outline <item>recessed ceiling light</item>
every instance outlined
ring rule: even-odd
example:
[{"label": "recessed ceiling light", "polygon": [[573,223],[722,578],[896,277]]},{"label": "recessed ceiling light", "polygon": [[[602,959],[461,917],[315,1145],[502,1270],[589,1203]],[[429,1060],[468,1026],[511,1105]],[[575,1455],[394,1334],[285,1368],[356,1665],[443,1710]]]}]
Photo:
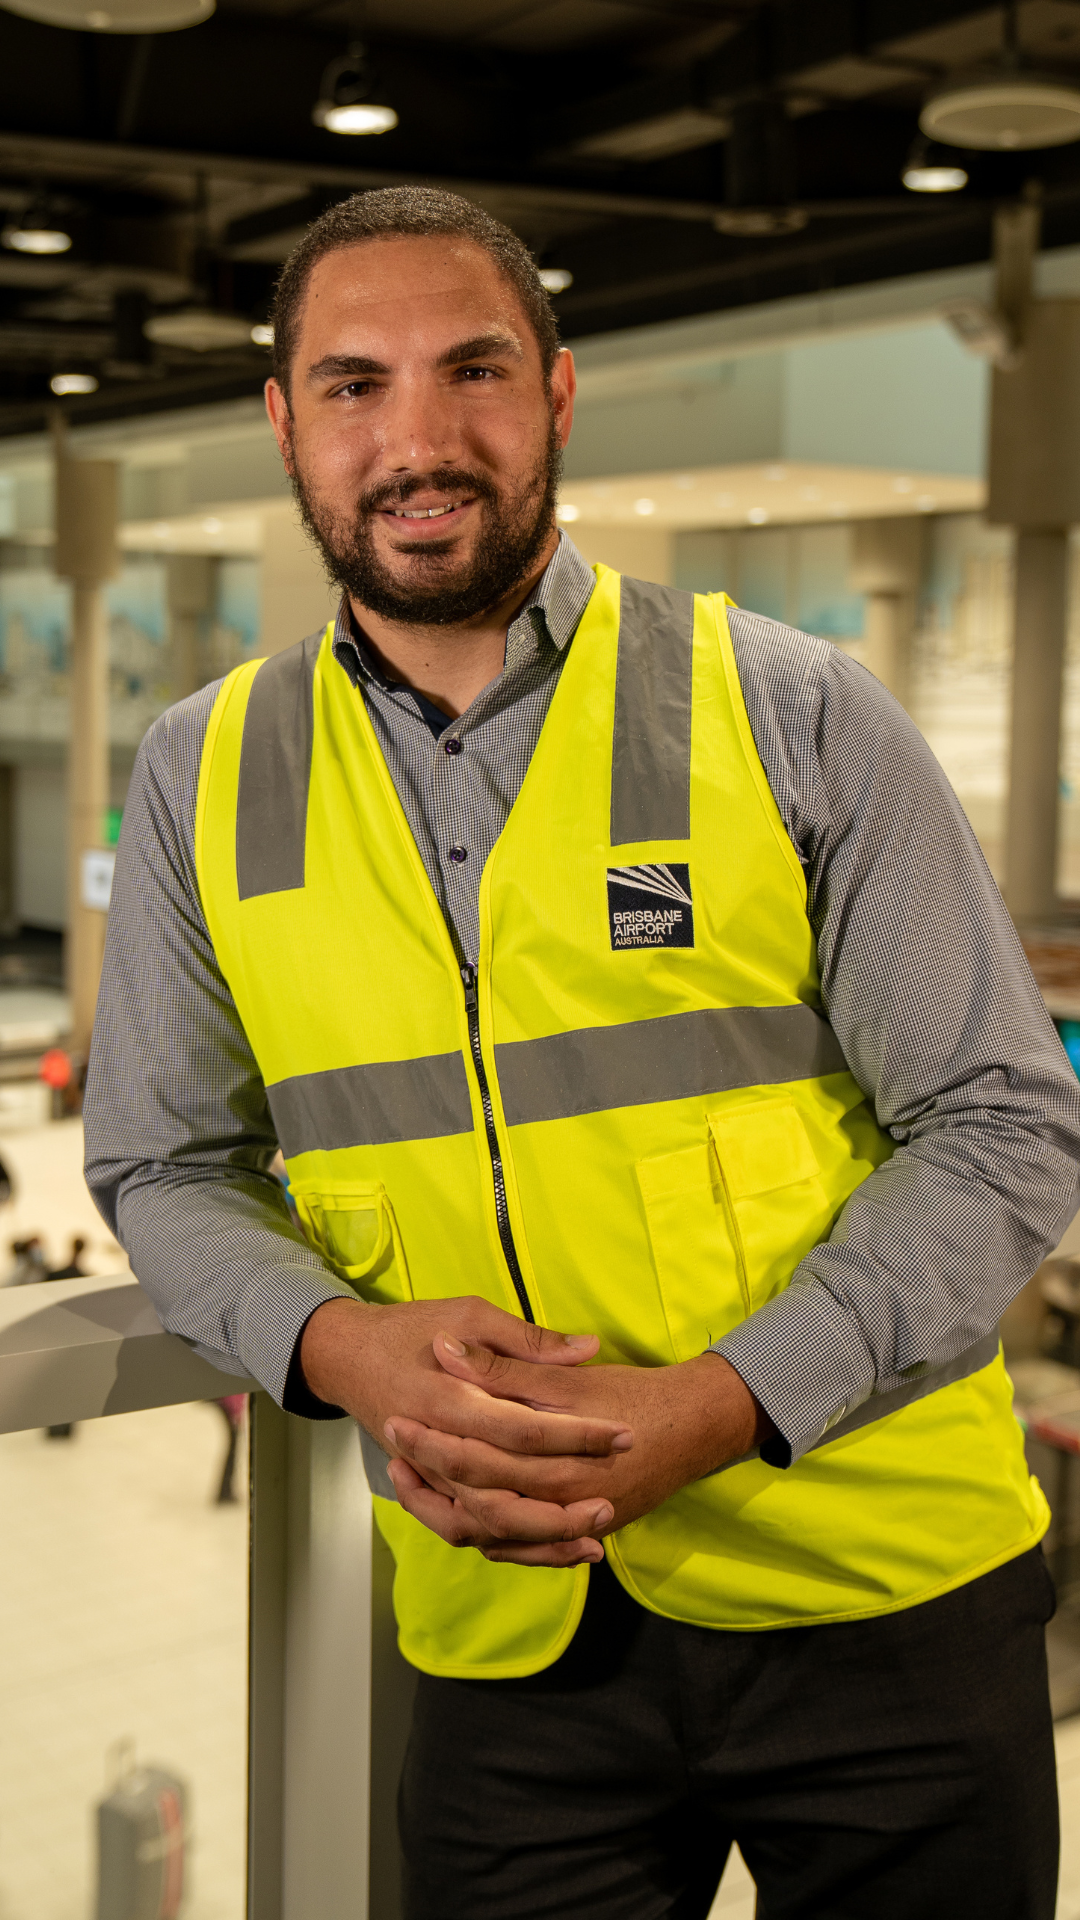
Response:
[{"label": "recessed ceiling light", "polygon": [[910,493],[914,487],[914,482],[909,478],[905,476],[899,476],[893,479],[892,486],[894,491],[903,494]]},{"label": "recessed ceiling light", "polygon": [[580,508],[575,504],[567,502],[559,505],[556,510],[557,519],[566,523],[576,522],[580,516]]},{"label": "recessed ceiling light", "polygon": [[689,474],[684,474],[675,477],[674,484],[677,488],[684,489],[693,489],[696,485],[696,480],[694,476]]},{"label": "recessed ceiling light", "polygon": [[920,495],[916,497],[915,504],[917,508],[920,512],[931,512],[936,508],[937,504],[936,497],[929,495]]},{"label": "recessed ceiling light", "polygon": [[655,502],[649,498],[640,498],[634,502],[634,512],[642,516],[649,516],[655,512]]},{"label": "recessed ceiling light", "polygon": [[219,519],[215,517],[207,517],[201,522],[202,530],[209,534],[217,534],[223,532],[223,522]]},{"label": "recessed ceiling light", "polygon": [[746,518],[750,524],[759,525],[766,523],[770,517],[768,510],[759,506],[748,508]]},{"label": "recessed ceiling light", "polygon": [[713,496],[713,504],[719,508],[724,509],[729,509],[733,507],[735,503],[733,494],[727,492],[721,492]]},{"label": "recessed ceiling light", "polygon": [[261,347],[272,347],[274,343],[274,327],[268,324],[259,323],[251,327],[250,336],[252,343]]},{"label": "recessed ceiling light", "polygon": [[573,275],[571,271],[560,268],[541,268],[538,276],[543,287],[550,295],[556,295],[568,289],[573,284]]},{"label": "recessed ceiling light", "polygon": [[849,509],[847,503],[841,502],[830,502],[828,510],[830,514],[837,517],[843,517],[847,516]]},{"label": "recessed ceiling light", "polygon": [[786,479],[787,473],[785,466],[777,464],[766,466],[763,474],[768,482],[780,482]]},{"label": "recessed ceiling light", "polygon": [[821,488],[815,485],[810,485],[800,488],[800,497],[809,502],[820,500],[822,496],[822,492]]},{"label": "recessed ceiling light", "polygon": [[97,391],[99,384],[98,379],[92,374],[83,372],[55,373],[50,380],[51,391],[56,395],[61,397],[74,394],[89,394]]}]

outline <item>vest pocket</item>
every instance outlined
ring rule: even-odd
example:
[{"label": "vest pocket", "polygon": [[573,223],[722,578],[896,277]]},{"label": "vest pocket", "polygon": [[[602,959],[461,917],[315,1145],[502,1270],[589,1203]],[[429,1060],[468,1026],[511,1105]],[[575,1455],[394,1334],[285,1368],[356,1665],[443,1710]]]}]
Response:
[{"label": "vest pocket", "polygon": [[341,1278],[351,1283],[364,1298],[375,1303],[386,1304],[412,1299],[413,1295],[404,1250],[391,1204],[382,1183],[353,1181],[324,1182],[317,1188],[292,1186],[293,1196],[306,1238]]},{"label": "vest pocket", "polygon": [[694,1357],[787,1285],[802,1255],[828,1235],[837,1207],[828,1197],[811,1137],[794,1101],[781,1098],[708,1113],[708,1138],[699,1145],[639,1162],[636,1169],[671,1346],[678,1361]]},{"label": "vest pocket", "polygon": [[785,1288],[803,1255],[828,1235],[838,1207],[828,1196],[811,1138],[796,1104],[788,1098],[709,1113],[708,1125],[736,1246],[748,1311],[752,1311]]},{"label": "vest pocket", "polygon": [[747,1302],[739,1250],[718,1166],[707,1140],[698,1145],[637,1163],[636,1174],[645,1212],[656,1275],[671,1347],[677,1361],[694,1358],[746,1316]]}]

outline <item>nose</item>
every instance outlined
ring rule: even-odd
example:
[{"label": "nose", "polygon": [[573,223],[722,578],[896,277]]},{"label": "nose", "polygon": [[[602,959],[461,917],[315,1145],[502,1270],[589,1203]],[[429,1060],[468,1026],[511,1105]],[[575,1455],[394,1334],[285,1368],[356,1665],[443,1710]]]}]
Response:
[{"label": "nose", "polygon": [[389,473],[429,473],[438,468],[459,463],[465,449],[453,397],[436,379],[414,377],[395,383],[379,413],[382,463]]}]

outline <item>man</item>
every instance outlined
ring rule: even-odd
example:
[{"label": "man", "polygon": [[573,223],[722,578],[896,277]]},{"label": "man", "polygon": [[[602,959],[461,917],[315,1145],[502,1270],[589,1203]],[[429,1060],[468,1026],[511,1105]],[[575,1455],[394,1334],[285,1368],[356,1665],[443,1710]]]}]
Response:
[{"label": "man", "polygon": [[[832,647],[704,598],[590,571],[554,525],[556,484],[575,383],[529,257],[510,233],[453,195],[398,188],[354,198],[317,221],[282,273],[267,408],[306,520],[344,594],[334,627],[185,701],[150,729],[126,808],[86,1107],[90,1185],[166,1324],[310,1417],[357,1417],[381,1526],[395,1553],[400,1644],[422,1675],[401,1797],[409,1920],[704,1916],[737,1839],[769,1920],[953,1913],[1049,1920],[1055,1899],[1055,1798],[1042,1631],[1052,1603],[1039,1547],[1047,1507],[1026,1472],[994,1326],[1076,1208],[1080,1096],[966,821],[920,737],[876,682]],[[268,1166],[280,1140],[304,1234],[295,1230]]]}]

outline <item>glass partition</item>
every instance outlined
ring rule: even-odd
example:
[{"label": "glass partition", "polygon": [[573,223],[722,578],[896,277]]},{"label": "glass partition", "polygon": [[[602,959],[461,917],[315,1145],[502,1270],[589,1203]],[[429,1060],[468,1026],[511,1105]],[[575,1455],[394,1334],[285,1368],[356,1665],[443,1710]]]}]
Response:
[{"label": "glass partition", "polygon": [[[198,1920],[244,1920],[248,1513],[242,1403],[198,1402],[96,1420],[65,1430],[0,1435],[0,1915],[13,1920],[126,1920],[136,1879],[141,1899],[160,1876],[160,1903],[144,1910]],[[112,1794],[104,1825],[106,1884],[99,1887],[98,1806]],[[232,1488],[221,1486],[230,1447],[235,1456]]]}]

